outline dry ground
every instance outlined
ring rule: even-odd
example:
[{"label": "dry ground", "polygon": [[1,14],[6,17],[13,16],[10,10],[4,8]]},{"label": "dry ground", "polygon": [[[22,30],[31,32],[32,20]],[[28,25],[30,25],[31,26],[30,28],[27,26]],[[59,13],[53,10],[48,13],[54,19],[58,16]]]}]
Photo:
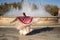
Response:
[{"label": "dry ground", "polygon": [[58,27],[54,28],[38,28],[34,30],[31,32],[26,36],[19,35],[18,30],[17,29],[9,28],[0,28],[0,40],[60,40],[60,28]]}]

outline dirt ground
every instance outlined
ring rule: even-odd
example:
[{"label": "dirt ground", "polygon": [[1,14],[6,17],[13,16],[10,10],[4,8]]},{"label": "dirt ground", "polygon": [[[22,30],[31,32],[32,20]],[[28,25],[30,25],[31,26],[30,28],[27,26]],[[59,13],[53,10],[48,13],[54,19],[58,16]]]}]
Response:
[{"label": "dirt ground", "polygon": [[26,35],[28,36],[24,36],[20,35],[19,34],[17,29],[9,28],[0,28],[0,40],[60,40],[60,27],[53,28],[49,28],[45,27],[47,28],[38,28],[34,30],[28,34]]}]

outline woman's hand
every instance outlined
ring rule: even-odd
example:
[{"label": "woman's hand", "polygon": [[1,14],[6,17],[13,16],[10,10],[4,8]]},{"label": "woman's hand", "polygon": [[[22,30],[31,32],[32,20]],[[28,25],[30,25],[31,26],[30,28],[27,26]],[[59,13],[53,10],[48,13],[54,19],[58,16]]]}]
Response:
[{"label": "woman's hand", "polygon": [[13,22],[17,21],[17,17],[16,19],[10,22],[11,23],[15,23]]}]

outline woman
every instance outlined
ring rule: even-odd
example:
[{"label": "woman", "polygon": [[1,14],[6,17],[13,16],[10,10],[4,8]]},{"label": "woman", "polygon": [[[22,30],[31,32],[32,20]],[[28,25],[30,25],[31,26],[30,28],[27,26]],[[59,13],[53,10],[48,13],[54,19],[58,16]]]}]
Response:
[{"label": "woman", "polygon": [[30,25],[32,21],[33,18],[29,16],[26,16],[26,15],[23,11],[23,15],[25,16],[21,16],[16,17],[16,19],[9,23],[14,23],[15,25],[16,27],[17,25],[17,29],[18,29],[20,34],[23,35],[25,35],[32,31],[32,29],[30,29]]}]

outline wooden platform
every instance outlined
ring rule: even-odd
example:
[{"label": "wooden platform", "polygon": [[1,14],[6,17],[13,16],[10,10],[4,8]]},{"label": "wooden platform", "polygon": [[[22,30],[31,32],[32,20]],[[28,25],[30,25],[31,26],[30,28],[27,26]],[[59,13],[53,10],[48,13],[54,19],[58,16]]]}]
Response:
[{"label": "wooden platform", "polygon": [[[40,18],[39,21],[40,23],[34,24],[36,23],[28,25],[32,27],[32,28],[43,27],[60,27],[60,17],[56,16],[51,16],[53,17],[33,17],[37,19]],[[14,25],[10,25],[10,23],[7,23],[15,19],[15,17],[4,17],[0,16],[0,27],[6,28],[4,27],[11,28],[15,28],[15,26]],[[42,22],[43,23],[41,23],[41,22]],[[3,23],[4,23],[4,24],[3,25]]]}]

